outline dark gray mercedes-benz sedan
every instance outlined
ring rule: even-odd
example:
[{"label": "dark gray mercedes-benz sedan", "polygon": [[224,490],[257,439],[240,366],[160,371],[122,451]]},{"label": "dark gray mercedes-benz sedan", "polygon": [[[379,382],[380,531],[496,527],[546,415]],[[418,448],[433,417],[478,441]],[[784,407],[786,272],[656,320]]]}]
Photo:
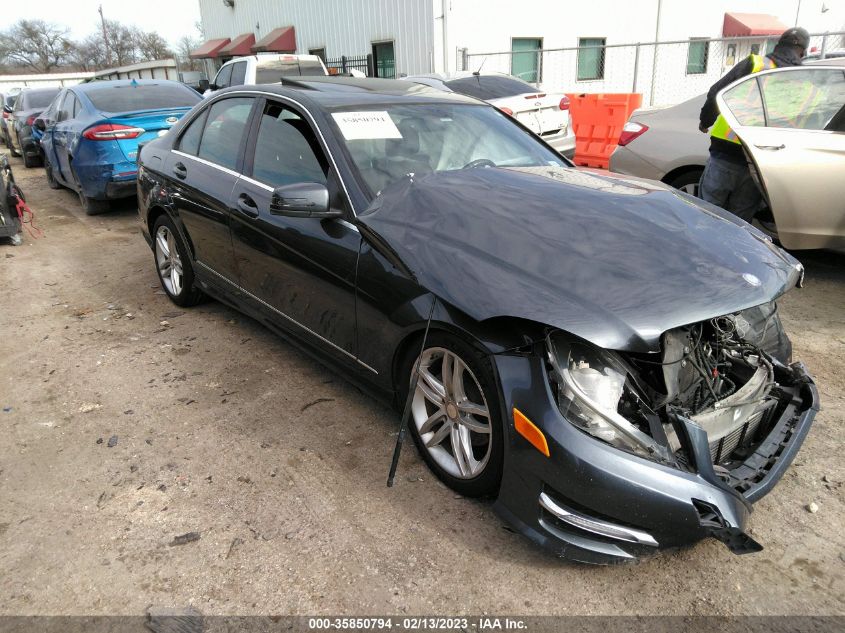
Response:
[{"label": "dark gray mercedes-benz sedan", "polygon": [[563,557],[599,564],[631,561],[708,537],[718,538],[737,554],[761,549],[745,532],[753,502],[769,492],[798,452],[819,406],[817,391],[804,366],[794,361],[775,301],[802,281],[803,267],[759,231],[719,209],[659,183],[578,170],[525,127],[483,102],[408,82],[349,78],[303,78],[277,85],[221,90],[140,151],[138,189],[141,225],[164,290],[173,302],[186,307],[209,295],[240,309],[309,351],[373,393],[397,404],[410,402],[410,431],[424,459],[441,480],[463,495],[495,497],[495,510],[518,531]]}]

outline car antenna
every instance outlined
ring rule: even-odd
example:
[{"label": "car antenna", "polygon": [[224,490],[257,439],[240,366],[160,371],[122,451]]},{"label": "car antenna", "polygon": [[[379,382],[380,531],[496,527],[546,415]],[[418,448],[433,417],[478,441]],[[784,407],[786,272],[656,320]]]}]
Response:
[{"label": "car antenna", "polygon": [[480,76],[481,71],[488,58],[489,57],[485,56],[480,65],[478,69],[472,73],[475,76]]},{"label": "car antenna", "polygon": [[419,371],[423,353],[425,350],[428,335],[433,314],[437,301],[437,297],[433,295],[432,301],[423,337],[419,356],[417,357],[411,377],[405,404],[403,410],[400,425],[394,450],[387,483],[387,487],[393,486],[395,476],[407,426],[410,415],[410,409],[414,394],[414,389],[419,379]]}]

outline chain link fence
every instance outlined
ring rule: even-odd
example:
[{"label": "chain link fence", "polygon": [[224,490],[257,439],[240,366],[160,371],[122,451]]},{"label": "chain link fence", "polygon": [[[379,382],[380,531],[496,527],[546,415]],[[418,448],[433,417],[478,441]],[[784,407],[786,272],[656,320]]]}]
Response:
[{"label": "chain link fence", "polygon": [[[734,65],[752,53],[768,54],[774,47],[778,37],[757,37],[705,38],[640,44],[608,45],[602,40],[593,39],[578,47],[529,51],[488,53],[470,53],[466,48],[458,51],[458,67],[470,71],[497,71],[518,76],[544,90],[574,93],[643,93],[643,106],[676,104],[705,92]],[[810,58],[845,55],[845,32],[812,34],[808,54]]]}]

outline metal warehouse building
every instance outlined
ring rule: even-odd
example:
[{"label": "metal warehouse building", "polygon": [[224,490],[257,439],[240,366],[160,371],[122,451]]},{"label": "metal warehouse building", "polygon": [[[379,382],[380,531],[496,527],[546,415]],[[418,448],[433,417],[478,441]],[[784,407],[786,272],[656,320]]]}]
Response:
[{"label": "metal warehouse building", "polygon": [[[652,100],[678,96],[677,88],[685,84],[692,95],[703,90],[744,54],[771,49],[778,33],[797,22],[812,32],[841,31],[845,22],[845,2],[825,4],[792,0],[712,0],[696,3],[685,0],[592,0],[586,3],[569,0],[473,0],[199,0],[205,43],[192,56],[205,59],[209,74],[227,58],[262,51],[314,53],[329,61],[328,66],[340,70],[341,56],[347,57],[350,65],[367,71],[367,55],[371,55],[371,71],[382,77],[479,68],[508,72],[539,84],[591,92],[637,91],[651,94]],[[673,43],[658,50],[654,42]]]}]

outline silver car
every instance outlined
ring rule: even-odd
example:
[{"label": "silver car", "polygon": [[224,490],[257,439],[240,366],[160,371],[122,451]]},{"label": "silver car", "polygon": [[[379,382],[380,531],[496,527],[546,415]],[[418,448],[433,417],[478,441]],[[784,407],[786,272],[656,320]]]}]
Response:
[{"label": "silver car", "polygon": [[[845,170],[845,70],[842,59],[821,61],[798,67],[776,69],[748,76],[725,88],[717,97],[719,108],[742,142],[755,167],[754,174],[772,214],[777,235],[783,245],[790,249],[845,248],[845,179],[841,178]],[[698,115],[705,99],[704,94],[676,106],[659,110],[638,110],[626,122],[619,146],[610,159],[610,171],[658,180],[694,194],[708,155],[709,136],[698,131]]]}]

